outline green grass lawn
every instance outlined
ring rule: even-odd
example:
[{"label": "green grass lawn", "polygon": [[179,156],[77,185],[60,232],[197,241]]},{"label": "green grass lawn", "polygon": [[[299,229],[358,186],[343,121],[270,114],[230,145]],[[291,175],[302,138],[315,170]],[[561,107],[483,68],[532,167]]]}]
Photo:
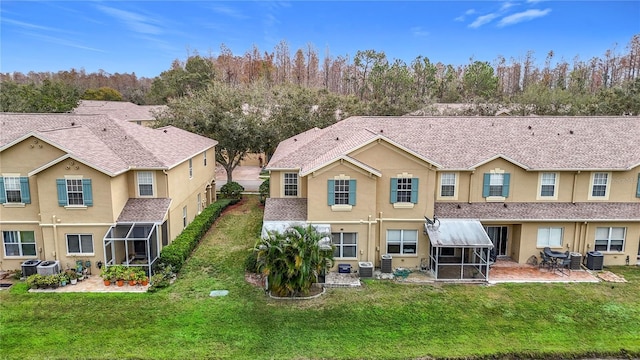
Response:
[{"label": "green grass lawn", "polygon": [[[630,281],[623,283],[460,285],[416,285],[370,280],[360,289],[330,289],[318,299],[301,301],[278,301],[267,298],[262,290],[244,282],[243,261],[260,231],[262,213],[256,197],[248,197],[241,205],[224,214],[185,265],[175,284],[156,293],[140,294],[28,293],[24,283],[0,293],[0,358],[15,359],[126,359],[194,359],[217,358],[240,359],[353,359],[372,359],[436,357],[575,357],[640,355],[640,270],[637,266],[610,268]],[[227,297],[209,298],[210,290],[230,290]]]}]

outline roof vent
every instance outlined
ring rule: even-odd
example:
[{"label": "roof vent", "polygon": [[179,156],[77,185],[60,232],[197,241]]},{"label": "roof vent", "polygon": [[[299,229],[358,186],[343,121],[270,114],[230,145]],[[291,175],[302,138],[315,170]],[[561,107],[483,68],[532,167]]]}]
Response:
[{"label": "roof vent", "polygon": [[165,128],[163,132],[166,133],[168,132]]},{"label": "roof vent", "polygon": [[380,129],[380,133],[383,133],[384,132],[383,129]]},{"label": "roof vent", "polygon": [[297,140],[297,138],[292,139],[294,140],[295,143]]},{"label": "roof vent", "polygon": [[531,130],[533,128],[530,126],[528,126],[528,129]]},{"label": "roof vent", "polygon": [[505,202],[503,205],[506,209],[508,206]]},{"label": "roof vent", "polygon": [[105,128],[103,128],[103,132],[106,132],[108,130]]},{"label": "roof vent", "polygon": [[72,121],[71,126],[75,126],[75,122],[73,122]]},{"label": "roof vent", "polygon": [[573,132],[575,131],[571,130],[568,132],[573,135],[575,133]]},{"label": "roof vent", "polygon": [[458,209],[461,209],[461,205],[459,203],[457,206]]},{"label": "roof vent", "polygon": [[339,137],[336,137],[336,141],[340,140],[339,139]]}]

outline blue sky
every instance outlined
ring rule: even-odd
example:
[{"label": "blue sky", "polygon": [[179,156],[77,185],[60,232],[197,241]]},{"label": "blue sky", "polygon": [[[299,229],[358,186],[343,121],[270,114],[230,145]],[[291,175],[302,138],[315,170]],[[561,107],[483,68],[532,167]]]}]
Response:
[{"label": "blue sky", "polygon": [[563,59],[571,63],[576,55],[583,60],[602,56],[608,48],[623,52],[632,36],[640,33],[640,1],[314,1],[11,1],[3,0],[0,4],[0,72],[56,71],[83,68],[88,72],[103,70],[109,73],[135,72],[139,76],[153,77],[168,69],[174,59],[185,60],[187,55],[196,51],[204,55],[217,55],[223,43],[237,55],[242,55],[255,45],[262,51],[273,52],[279,41],[286,40],[293,55],[297,49],[313,44],[322,59],[328,48],[333,57],[340,55],[352,58],[358,50],[371,49],[384,52],[388,59],[401,59],[409,63],[419,55],[426,56],[433,62],[457,65],[469,64],[470,59],[492,62],[500,55],[508,59],[524,57],[531,50],[540,65],[550,50],[554,50],[556,60]]}]

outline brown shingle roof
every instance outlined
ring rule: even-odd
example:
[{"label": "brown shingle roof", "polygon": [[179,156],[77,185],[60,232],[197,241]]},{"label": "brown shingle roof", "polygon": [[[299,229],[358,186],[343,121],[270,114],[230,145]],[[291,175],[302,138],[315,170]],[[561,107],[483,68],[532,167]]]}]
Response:
[{"label": "brown shingle roof", "polygon": [[[337,151],[347,154],[360,143],[368,140],[362,136],[364,130],[382,134],[392,141],[440,165],[444,169],[470,169],[497,156],[508,158],[530,170],[551,170],[590,169],[627,170],[640,164],[640,118],[636,117],[351,117],[326,128],[309,131],[280,143],[267,168],[302,168],[317,165],[317,160],[331,154],[334,159]],[[291,139],[301,136],[305,139],[300,143]]]},{"label": "brown shingle roof", "polygon": [[130,222],[148,222],[161,223],[164,219],[171,203],[171,199],[165,198],[130,198],[125,205],[118,218],[117,222],[125,223]]},{"label": "brown shingle roof", "polygon": [[560,221],[564,220],[573,221],[593,221],[602,220],[625,221],[640,221],[640,203],[612,203],[596,202],[560,203],[537,203],[436,203],[434,212],[437,217],[444,218],[477,219],[484,221],[491,220],[513,220],[522,221],[551,220]]},{"label": "brown shingle roof", "polygon": [[215,140],[191,133],[171,126],[158,129],[153,129],[127,122],[113,119],[105,115],[49,114],[34,114],[0,113],[0,151],[18,141],[30,135],[36,136],[66,151],[71,156],[110,175],[118,174],[133,168],[152,168],[169,169],[217,144]]},{"label": "brown shingle roof", "polygon": [[267,198],[266,200],[263,219],[265,221],[307,221],[307,198]]}]

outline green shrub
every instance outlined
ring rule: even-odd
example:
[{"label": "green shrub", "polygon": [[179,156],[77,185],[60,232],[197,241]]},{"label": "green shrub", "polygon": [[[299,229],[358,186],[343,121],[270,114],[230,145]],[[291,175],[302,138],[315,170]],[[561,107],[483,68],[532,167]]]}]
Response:
[{"label": "green shrub", "polygon": [[223,185],[220,190],[220,194],[222,198],[231,199],[240,199],[242,195],[242,192],[245,190],[243,186],[236,182],[231,182]]},{"label": "green shrub", "polygon": [[259,195],[260,203],[264,205],[266,201],[266,198],[268,198],[270,193],[270,179],[265,179],[259,187]]},{"label": "green shrub", "polygon": [[253,273],[258,273],[258,266],[257,257],[258,253],[254,249],[250,249],[250,250],[244,261],[244,268],[246,272]]},{"label": "green shrub", "polygon": [[171,265],[176,272],[179,271],[186,260],[216,219],[217,219],[225,208],[229,205],[238,202],[231,199],[222,199],[212,204],[206,208],[184,229],[182,233],[175,238],[172,243],[162,249],[159,260],[161,265]]},{"label": "green shrub", "polygon": [[169,286],[171,282],[175,275],[174,268],[170,265],[162,264],[158,264],[154,270],[154,274],[151,278],[151,285],[147,291],[153,292],[157,291],[159,288],[163,288]]}]

